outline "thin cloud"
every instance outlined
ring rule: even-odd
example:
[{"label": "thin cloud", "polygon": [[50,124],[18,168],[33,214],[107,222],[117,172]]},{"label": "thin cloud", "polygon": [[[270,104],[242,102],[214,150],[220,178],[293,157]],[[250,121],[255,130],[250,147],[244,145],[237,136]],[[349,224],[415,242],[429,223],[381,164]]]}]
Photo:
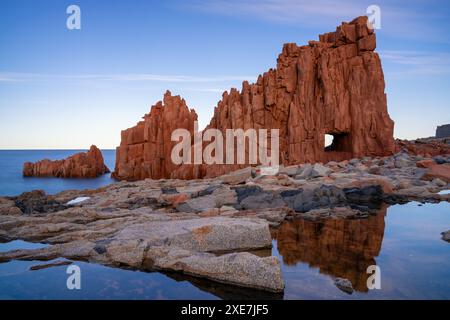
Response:
[{"label": "thin cloud", "polygon": [[224,89],[214,88],[182,88],[187,91],[199,92],[216,93],[222,93],[227,90],[229,90],[229,88]]},{"label": "thin cloud", "polygon": [[[366,11],[369,5],[378,5],[381,10],[381,19],[382,29],[378,31],[390,37],[398,37],[445,43],[449,41],[441,36],[442,31],[435,26],[437,21],[445,22],[448,18],[442,12],[423,9],[435,1],[411,0],[407,2],[391,0],[387,1],[381,0],[376,1],[346,0],[263,0],[198,0],[189,2],[184,1],[178,4],[178,7],[198,12],[250,19],[257,19],[272,22],[307,27],[314,27],[333,28],[342,21],[348,21],[358,16],[367,15]],[[324,32],[333,30],[323,29]]]},{"label": "thin cloud", "polygon": [[420,75],[426,76],[441,75],[450,75],[450,54],[445,52],[429,52],[421,51],[391,50],[380,51],[380,56],[383,62],[390,65],[388,74],[397,76]]},{"label": "thin cloud", "polygon": [[216,82],[239,81],[251,78],[247,76],[228,76],[206,77],[179,75],[169,75],[147,74],[114,74],[110,75],[98,74],[76,75],[41,74],[35,73],[4,72],[0,72],[0,82],[12,82],[35,81],[58,80],[84,80],[107,81],[120,81],[124,82],[133,81],[169,82],[183,82],[187,83],[204,82]]},{"label": "thin cloud", "polygon": [[305,1],[301,0],[212,0],[197,0],[186,5],[195,10],[212,13],[239,16],[250,16],[272,21],[294,23],[311,23],[315,24],[319,23],[317,19],[325,18],[354,17],[365,13],[365,7],[355,1],[348,2],[341,1],[337,6],[336,1],[328,0]]}]

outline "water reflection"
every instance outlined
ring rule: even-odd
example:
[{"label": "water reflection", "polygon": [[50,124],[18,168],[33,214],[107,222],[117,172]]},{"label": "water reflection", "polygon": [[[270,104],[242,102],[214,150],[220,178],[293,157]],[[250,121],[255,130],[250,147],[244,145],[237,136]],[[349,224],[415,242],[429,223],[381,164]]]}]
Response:
[{"label": "water reflection", "polygon": [[[0,299],[218,299],[419,299],[450,299],[450,244],[441,239],[441,232],[450,229],[450,202],[420,205],[412,202],[404,205],[396,205],[378,210],[375,214],[363,219],[332,219],[317,221],[301,219],[285,222],[274,233],[274,250],[252,252],[261,256],[276,255],[282,260],[282,271],[286,286],[284,294],[273,294],[228,285],[175,273],[151,273],[113,268],[79,261],[73,262],[82,269],[82,290],[68,290],[66,286],[67,275],[65,265],[36,271],[28,269],[38,261],[12,261],[0,264]],[[366,290],[366,267],[373,264],[379,265],[381,272],[381,290]],[[0,244],[0,252],[17,249],[42,247],[46,245],[19,241]],[[356,291],[349,296],[334,285],[333,277],[348,278]]]},{"label": "water reflection", "polygon": [[230,285],[225,284],[187,275],[173,272],[163,272],[164,275],[178,282],[182,282],[187,281],[194,286],[204,292],[207,292],[221,299],[228,300],[279,300],[283,299],[284,293],[275,293]]},{"label": "water reflection", "polygon": [[368,266],[376,264],[375,258],[380,254],[384,233],[385,226],[386,206],[375,214],[363,219],[331,219],[315,221],[299,218],[282,224],[276,233],[277,247],[285,265],[291,266],[300,263],[306,263],[312,267],[319,268],[320,273],[347,279],[351,281],[354,289],[361,292],[368,292],[366,282],[369,275],[366,272]]}]

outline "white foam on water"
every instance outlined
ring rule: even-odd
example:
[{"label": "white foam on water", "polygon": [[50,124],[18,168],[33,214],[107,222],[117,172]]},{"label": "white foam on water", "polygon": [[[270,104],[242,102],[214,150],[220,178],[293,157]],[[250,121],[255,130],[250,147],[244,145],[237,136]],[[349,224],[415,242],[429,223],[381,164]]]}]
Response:
[{"label": "white foam on water", "polygon": [[448,190],[443,190],[438,193],[440,195],[445,195],[450,194],[450,189]]},{"label": "white foam on water", "polygon": [[85,201],[90,199],[90,197],[78,197],[68,202],[67,203],[66,205],[73,205],[78,204]]}]

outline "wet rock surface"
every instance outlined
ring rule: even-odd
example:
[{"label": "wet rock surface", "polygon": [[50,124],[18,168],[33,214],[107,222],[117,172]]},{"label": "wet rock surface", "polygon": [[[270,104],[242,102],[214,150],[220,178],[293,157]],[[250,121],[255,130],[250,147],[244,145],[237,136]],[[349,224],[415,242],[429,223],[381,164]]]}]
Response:
[{"label": "wet rock surface", "polygon": [[[354,236],[355,241],[349,244],[358,255],[360,245],[371,244],[375,256],[381,242],[369,232],[360,233],[358,225],[374,220],[374,213],[384,209],[387,204],[412,201],[427,202],[450,201],[450,195],[439,191],[450,189],[447,181],[422,179],[429,169],[423,163],[437,163],[435,158],[420,156],[402,152],[390,157],[363,158],[346,161],[284,167],[275,175],[260,175],[258,168],[237,172],[238,177],[244,172],[252,172],[237,184],[222,178],[195,180],[144,180],[131,183],[123,181],[94,190],[75,191],[69,190],[50,196],[41,191],[34,191],[14,197],[0,198],[0,238],[4,241],[21,239],[26,241],[48,243],[49,247],[32,250],[18,250],[0,253],[0,261],[4,262],[16,259],[49,261],[60,258],[93,262],[115,267],[180,273],[193,277],[203,278],[230,285],[272,292],[282,292],[284,285],[279,261],[274,256],[255,254],[255,250],[271,248],[271,230],[278,230],[278,243],[280,252],[290,243],[283,243],[283,233],[298,232],[294,230],[284,230],[283,221],[301,217],[303,233],[308,231],[308,220],[312,223],[311,232],[317,232],[316,223],[322,224],[321,232],[330,232],[330,237],[337,227]],[[356,278],[351,268],[345,265],[347,258],[335,250],[328,255],[343,263],[342,270],[323,271],[352,281],[354,290],[362,290],[363,281]],[[299,257],[291,258],[321,265],[319,257],[302,256],[302,244],[296,244]],[[311,243],[312,237],[305,237],[310,240],[309,246],[326,246],[326,243]],[[373,262],[370,257],[365,257],[362,267]],[[69,205],[70,201],[79,198],[86,200]],[[441,161],[450,159],[448,155],[441,155]],[[317,169],[320,174],[313,174],[313,168]]]}]

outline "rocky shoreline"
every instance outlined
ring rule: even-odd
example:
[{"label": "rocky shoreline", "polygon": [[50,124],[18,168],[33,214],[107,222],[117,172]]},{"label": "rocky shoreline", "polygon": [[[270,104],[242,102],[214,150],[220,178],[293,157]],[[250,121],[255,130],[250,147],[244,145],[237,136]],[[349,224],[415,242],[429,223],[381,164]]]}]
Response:
[{"label": "rocky shoreline", "polygon": [[15,197],[0,198],[0,239],[5,242],[18,239],[49,244],[48,247],[32,250],[17,250],[0,253],[0,262],[15,260],[37,260],[48,261],[59,258],[92,262],[117,267],[153,271],[174,272],[230,285],[278,293],[283,291],[284,283],[278,258],[270,255],[272,243],[271,230],[278,227],[284,220],[299,217],[310,219],[365,219],[386,204],[405,203],[410,201],[429,202],[450,201],[450,194],[441,191],[450,189],[450,155],[441,155],[431,158],[400,152],[390,157],[364,158],[345,161],[282,167],[276,175],[261,175],[258,168],[245,168],[214,179],[190,180],[145,180],[133,182],[122,181],[94,190],[75,191],[71,190],[48,196],[43,191],[34,191]]}]

